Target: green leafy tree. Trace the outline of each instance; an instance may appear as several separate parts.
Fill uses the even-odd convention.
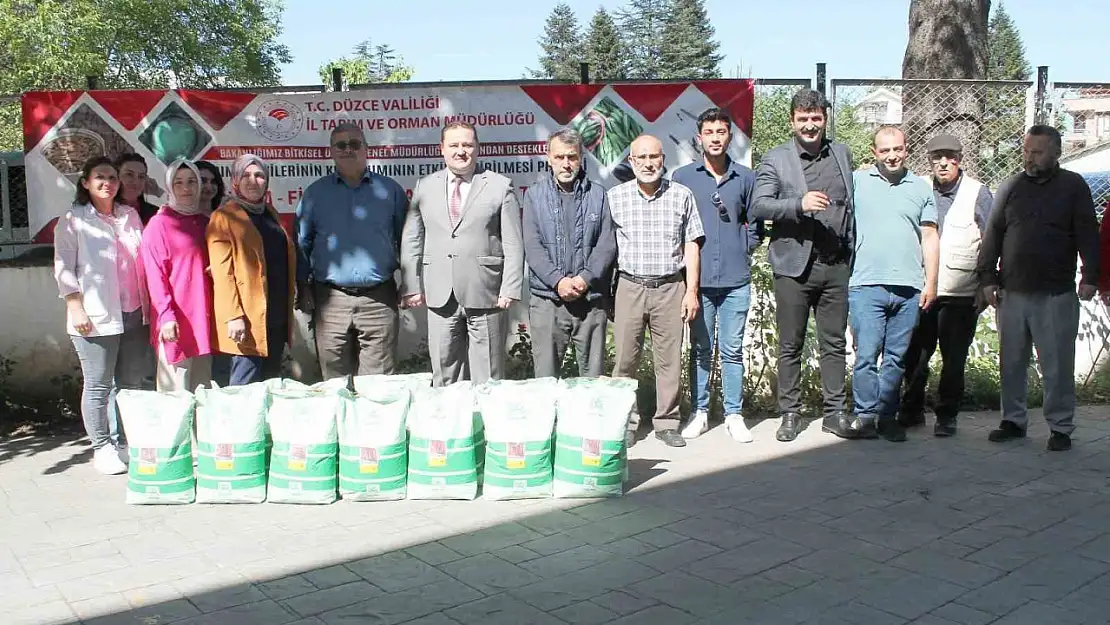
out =
[[[752,162],[756,166],[770,149],[788,140],[793,135],[790,122],[791,112],[790,103],[796,88],[780,86],[769,89],[765,92],[758,92],[754,101],[752,151]]]
[[[412,79],[414,72],[412,67],[404,65],[403,59],[388,45],[375,45],[368,39],[354,46],[352,55],[330,61],[320,66],[318,70],[320,78],[329,88],[334,89],[332,78],[332,70],[337,67],[343,69],[344,80],[345,84],[361,84],[405,82]]]
[[[664,34],[671,11],[671,0],[629,0],[628,5],[617,12],[617,19],[629,54],[628,67],[628,78],[642,80],[655,80],[661,78]]]
[[[571,7],[565,3],[560,3],[552,10],[547,19],[543,35],[539,41],[542,51],[539,58],[540,70],[529,70],[533,78],[567,81],[576,81],[580,76],[579,65],[586,60],[582,52],[582,37],[577,19]]]
[[[660,66],[659,79],[712,79],[721,77],[719,66],[723,56],[719,54],[719,43],[714,40],[714,29],[707,15],[704,0],[673,0],[663,32],[660,49]]]
[[[96,76],[100,88],[207,88],[269,86],[280,84],[280,67],[291,60],[288,48],[278,43],[283,5],[279,0],[242,0],[234,3],[221,0],[161,1],[133,0],[0,0],[0,93],[14,94],[41,89],[85,89],[87,76]],[[18,149],[22,142],[18,105],[0,108],[0,149]]]
[[[599,8],[593,18],[586,36],[586,58],[590,68],[591,79],[598,81],[627,79],[628,53],[611,15],[603,8]]]
[[[1023,87],[996,86],[989,88],[986,95],[983,119],[982,164],[979,175],[991,185],[1022,169],[1021,140],[1026,123],[1025,114],[1026,95]],[[988,50],[987,79],[994,80],[1024,81],[1031,79],[1032,69],[1025,55],[1025,48],[1019,31],[1003,4],[999,3],[994,9],[988,25]]]

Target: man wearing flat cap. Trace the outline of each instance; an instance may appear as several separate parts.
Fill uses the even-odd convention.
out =
[[[961,141],[952,135],[942,134],[931,139],[925,146],[932,175],[928,178],[936,200],[940,241],[940,256],[936,302],[927,310],[922,310],[905,359],[906,367],[899,419],[904,428],[925,424],[924,407],[930,360],[939,345],[942,362],[935,409],[934,434],[943,438],[956,433],[956,419],[964,389],[966,359],[975,333],[978,316],[987,306],[980,296],[976,266],[980,245],[992,207],[992,196],[987,186],[966,174],[960,166],[963,157]]]

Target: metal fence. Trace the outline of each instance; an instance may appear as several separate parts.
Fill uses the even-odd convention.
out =
[[[1060,130],[1063,138],[1063,155],[1060,161],[1063,167],[1083,174],[1089,185],[1100,217],[1110,205],[1110,83],[1062,82],[1050,85],[1044,102],[1045,116],[1048,122]]]
[[[831,81],[833,112],[833,137],[850,146],[859,166],[869,165],[871,161],[870,143],[874,130],[883,125],[899,126],[906,134],[909,170],[925,176],[929,169],[924,145],[937,134],[951,134],[959,137],[964,147],[964,159],[961,165],[968,173],[993,187],[1006,178],[1021,170],[1022,139],[1025,129],[1034,122],[1034,91],[1031,81],[1020,81],[837,79]]]

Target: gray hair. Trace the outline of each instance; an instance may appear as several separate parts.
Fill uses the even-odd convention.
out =
[[[581,134],[576,130],[569,128],[564,128],[553,132],[549,137],[547,142],[549,150],[553,141],[557,140],[566,145],[575,146],[580,156],[583,152],[583,142]]]
[[[329,138],[329,143],[334,142],[335,138],[339,133],[348,132],[357,134],[365,143],[365,135],[363,130],[356,123],[349,121],[343,121],[338,123],[332,131]]]

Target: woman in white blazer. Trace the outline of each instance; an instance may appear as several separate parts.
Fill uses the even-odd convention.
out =
[[[97,157],[86,162],[79,180],[74,204],[57,222],[54,235],[55,277],[67,310],[67,329],[79,357],[83,374],[82,417],[94,450],[93,466],[103,474],[120,474],[126,472],[127,451],[121,426],[118,449],[110,442],[108,421],[110,396],[114,384],[117,389],[140,389],[152,370],[147,323],[148,302],[139,252],[142,229],[140,217],[135,209],[119,202],[120,182],[117,169],[107,157]]]

